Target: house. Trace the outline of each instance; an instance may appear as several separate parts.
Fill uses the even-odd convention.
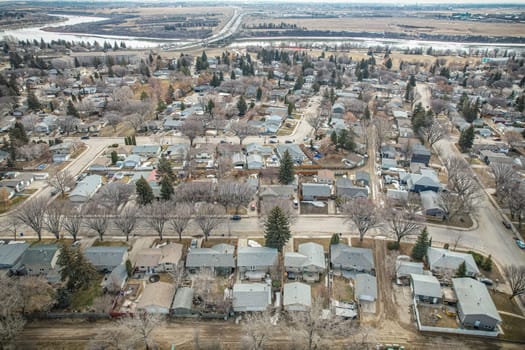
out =
[[[272,147],[268,146],[266,146],[254,143],[250,143],[245,146],[246,151],[247,155],[258,154],[262,156],[271,156],[273,151]]]
[[[326,184],[314,183],[304,183],[301,185],[302,195],[302,199],[306,201],[321,201],[330,199],[331,193],[331,186]]]
[[[266,274],[274,272],[276,267],[278,254],[277,249],[266,247],[238,247],[237,262],[237,267],[238,267],[241,279],[249,279],[260,280],[264,278]]]
[[[497,153],[491,150],[481,150],[480,153],[480,159],[486,163],[488,165],[492,163],[506,164],[513,165],[514,162],[512,158],[502,153]]]
[[[411,287],[413,296],[416,300],[420,302],[424,302],[433,304],[437,304],[442,302],[442,295],[440,283],[438,279],[434,276],[430,275],[416,274],[411,274]]]
[[[256,169],[260,169],[264,167],[264,162],[262,156],[258,154],[249,154],[246,158],[247,169],[252,170]]]
[[[400,202],[404,202],[408,201],[409,196],[409,192],[405,190],[401,190],[393,189],[388,188],[387,191],[386,197],[390,200],[398,201]]]
[[[231,157],[232,166],[236,168],[245,168],[247,162],[246,157],[243,153],[239,152],[236,152],[232,154]]]
[[[458,252],[455,252],[440,248],[429,247],[427,251],[427,261],[432,272],[437,275],[443,275],[454,276],[462,263],[465,262],[467,276],[473,277],[479,275],[480,272],[471,254]]]
[[[125,168],[129,168],[134,169],[138,167],[142,162],[142,157],[138,155],[134,154],[129,154],[124,160],[122,164],[122,167]]]
[[[358,273],[355,278],[355,288],[354,293],[356,301],[374,302],[377,298],[377,282],[376,277],[366,273]]]
[[[139,298],[136,309],[143,312],[155,314],[161,314],[168,315],[170,310],[175,293],[175,285],[164,282],[158,282],[154,283],[150,283],[145,285],[143,292]]]
[[[189,149],[189,145],[187,144],[175,144],[168,146],[168,147],[164,153],[170,160],[179,161],[179,162],[184,161],[186,160],[188,155]]]
[[[392,159],[396,159],[397,155],[397,152],[394,146],[390,145],[382,145],[380,149],[381,157],[383,158]]]
[[[338,103],[334,103],[333,107],[332,105],[331,113],[334,114],[332,113],[340,114],[344,114],[346,111],[345,107],[342,103],[336,102]]]
[[[336,192],[338,197],[356,198],[359,197],[367,198],[369,194],[368,188],[366,187],[355,186],[352,180],[345,178],[338,178],[336,182]]]
[[[491,331],[495,329],[502,320],[498,313],[495,305],[489,294],[486,286],[482,283],[471,278],[455,278],[451,280],[457,297],[457,301],[458,317],[464,327],[471,327],[483,330]]]
[[[297,282],[292,282],[284,284],[283,295],[283,306],[286,311],[308,311],[310,308],[312,303],[311,294],[311,286],[303,283]]]
[[[171,306],[171,316],[178,317],[183,317],[190,316],[195,314],[192,309],[193,303],[194,289],[189,287],[181,287],[177,289],[177,290]]]
[[[386,170],[397,167],[397,160],[388,158],[382,158],[381,161],[381,169],[386,169]]]
[[[369,186],[371,180],[370,179],[370,175],[368,172],[364,171],[357,171],[355,175],[355,181],[363,186]]]
[[[182,245],[177,243],[171,243],[158,248],[144,248],[138,252],[135,262],[135,267],[139,272],[148,273],[168,272],[175,271],[180,264],[182,256]]]
[[[300,165],[307,160],[307,157],[301,149],[297,144],[283,144],[275,146],[275,151],[280,160],[282,160],[284,155],[287,150],[296,165]]]
[[[333,271],[344,276],[349,274],[347,273],[364,272],[371,274],[375,273],[375,266],[372,249],[352,247],[344,244],[336,244],[330,246],[331,252],[331,261]]]
[[[88,201],[97,191],[102,185],[102,177],[98,175],[89,175],[79,182],[73,191],[70,192],[69,196],[69,200],[74,203],[83,203]]]
[[[30,246],[28,243],[18,243],[14,244],[4,244],[0,245],[0,269],[9,269],[14,267],[20,260],[24,253]]]
[[[259,199],[264,200],[268,199],[270,200],[278,198],[288,199],[292,198],[295,192],[295,185],[269,185],[267,186],[262,186],[259,195]]]
[[[298,253],[290,252],[285,253],[284,262],[285,269],[290,279],[290,273],[302,274],[302,279],[308,282],[314,282],[319,281],[321,275],[326,269],[326,264],[323,245],[311,242],[299,244]]]
[[[59,277],[56,270],[56,264],[60,252],[56,244],[40,244],[27,248],[18,263],[12,270],[20,272],[23,274],[26,273],[31,276]]]
[[[424,164],[428,166],[430,161],[431,155],[431,151],[429,150],[424,146],[420,144],[412,144],[411,151],[412,156],[411,157],[411,163],[420,163]]]
[[[442,220],[446,217],[446,213],[439,205],[439,194],[433,191],[423,191],[419,193],[422,205],[423,213],[425,215],[437,219]]]
[[[0,181],[0,187],[3,187],[8,188],[12,190],[16,193],[18,193],[24,191],[26,187],[26,182],[21,179],[5,179]]]
[[[138,146],[134,146],[132,150],[132,154],[138,155],[142,157],[158,157],[160,154],[162,149],[160,145],[136,145]]]
[[[72,142],[63,142],[65,143],[61,143],[51,146],[49,149],[52,155],[52,159],[54,163],[60,163],[69,160],[70,155],[74,151],[75,147],[74,143]]]
[[[110,272],[118,266],[125,264],[128,257],[128,251],[127,247],[105,246],[94,246],[87,248],[84,252],[86,259],[92,263],[95,268],[99,271],[106,272]]]
[[[209,269],[216,274],[223,275],[230,275],[235,267],[235,260],[234,255],[235,247],[227,244],[217,244],[210,248],[194,248],[189,251],[186,260],[186,269],[191,273],[195,273],[200,270],[205,269]]]
[[[423,191],[431,191],[438,192],[441,190],[442,186],[437,176],[436,172],[432,169],[420,169],[420,174],[409,173],[402,177],[402,182],[406,183],[408,189],[413,192],[419,193]]]
[[[272,302],[271,289],[271,285],[260,283],[249,283],[244,284],[240,283],[236,283],[233,287],[233,310],[236,312],[252,312],[265,311]]]
[[[105,275],[101,284],[102,288],[108,291],[113,292],[121,291],[124,287],[128,278],[128,272],[125,265],[121,264],[112,270],[111,273]]]
[[[333,171],[325,169],[320,169],[322,170],[318,170],[317,179],[317,183],[322,184],[333,185],[333,184],[335,180],[335,175]]]
[[[396,260],[396,278],[399,284],[403,284],[410,279],[410,274],[423,274],[423,269],[424,265],[420,262],[414,262],[410,261],[410,257],[404,255],[400,255]]]

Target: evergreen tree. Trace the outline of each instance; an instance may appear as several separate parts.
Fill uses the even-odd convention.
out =
[[[409,85],[413,87],[417,86],[416,85],[415,75],[414,77],[414,75],[411,75],[409,81]]]
[[[466,264],[464,260],[459,266],[454,277],[459,278],[467,277],[467,273]]]
[[[386,62],[385,65],[385,66],[389,71],[392,67],[392,59],[389,57]]]
[[[338,138],[337,133],[334,129],[330,135],[330,139],[332,143],[336,148],[337,150],[338,146]]]
[[[157,167],[157,171],[159,175],[163,178],[167,178],[170,182],[174,182],[175,180],[175,175],[173,172],[172,167],[170,162],[167,158],[161,157],[159,160]]]
[[[288,150],[286,150],[281,161],[279,172],[279,182],[284,185],[286,185],[292,183],[294,179],[294,165],[293,160]]]
[[[145,177],[141,177],[136,183],[137,201],[139,205],[143,206],[149,204],[153,201],[154,197],[152,189],[148,182],[143,178]]]
[[[489,255],[484,261],[482,265],[483,270],[488,271],[488,272],[492,271],[493,263],[491,255]]]
[[[160,191],[160,195],[161,199],[167,201],[171,199],[174,193],[174,188],[172,183],[168,177],[163,177],[160,182],[161,187]]]
[[[259,101],[261,100],[262,96],[262,91],[261,87],[258,87],[257,89],[256,96],[256,100]]]
[[[339,244],[340,240],[340,238],[339,234],[335,233],[331,236],[330,245],[332,245]]]
[[[76,249],[67,244],[63,244],[60,249],[60,253],[56,264],[60,266],[61,281],[66,282],[66,288],[70,291],[74,291],[88,288],[97,278],[97,272],[95,268],[85,257],[80,249]]]
[[[363,119],[368,120],[370,120],[371,115],[368,106],[366,106],[363,116]]]
[[[232,71],[230,75],[230,79],[233,80],[237,79],[236,78],[236,75],[234,71]]]
[[[149,97],[146,91],[142,91],[140,96],[140,100],[143,101],[147,100]]]
[[[288,218],[280,206],[274,206],[271,210],[265,223],[265,246],[275,248],[281,253],[284,246],[291,237],[290,227],[289,223]]]
[[[244,116],[245,114],[247,109],[247,105],[243,95],[241,95],[237,103],[237,107],[239,114],[239,116]]]
[[[136,139],[135,135],[132,135],[130,139],[131,143],[130,141],[130,145],[136,145],[137,143],[136,144]]]
[[[412,251],[412,257],[416,260],[421,260],[425,257],[427,250],[429,246],[429,240],[428,233],[426,227],[425,227],[419,235],[415,244]]]
[[[67,115],[69,115],[73,116],[77,118],[81,117],[80,116],[78,111],[71,100],[69,100],[67,106],[66,111]]]
[[[115,165],[118,160],[118,155],[116,151],[112,151],[111,154],[111,159],[112,165]]]
[[[173,101],[174,89],[172,85],[170,84],[168,88],[168,89],[165,100],[166,100],[166,104],[171,104]]]
[[[29,139],[25,130],[25,128],[21,122],[15,122],[14,126],[10,129],[8,133],[10,141],[10,142],[13,146],[18,147],[24,145],[26,145],[29,141]]]
[[[210,83],[210,84],[212,87],[216,87],[220,86],[220,80],[214,72],[212,78],[212,79]]]
[[[470,150],[472,148],[475,136],[474,132],[474,128],[475,127],[471,126],[466,129],[462,131],[459,139],[458,144],[462,152],[466,152]]]
[[[27,105],[29,110],[33,110],[35,111],[40,110],[41,106],[41,104],[39,100],[33,91],[30,91],[27,96]]]

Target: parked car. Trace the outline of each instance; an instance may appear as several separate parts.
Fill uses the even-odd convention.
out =
[[[522,249],[525,249],[525,242],[521,241],[523,240],[517,239],[516,242],[517,246]]]
[[[189,249],[192,249],[197,248],[198,244],[198,243],[197,239],[192,239],[190,245]]]
[[[88,140],[90,137],[86,135],[85,136],[81,136],[81,138],[79,139],[84,140]]]
[[[237,221],[241,220],[241,216],[239,215],[232,215],[231,218],[231,220]]]
[[[278,142],[274,139],[270,139],[269,142],[270,144],[274,144]]]
[[[478,278],[478,281],[488,286],[492,286],[494,283],[491,279],[483,277],[479,277],[481,278]]]
[[[512,224],[509,222],[505,220],[503,220],[502,223],[507,229],[511,229],[512,228]]]
[[[285,140],[285,143],[288,144],[292,144],[293,142],[293,140]]]

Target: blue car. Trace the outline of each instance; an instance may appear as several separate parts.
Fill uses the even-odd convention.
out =
[[[517,244],[519,248],[524,249],[525,249],[525,242],[521,241],[523,240],[517,239],[516,241],[516,245]]]

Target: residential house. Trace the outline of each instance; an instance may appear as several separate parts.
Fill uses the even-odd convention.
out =
[[[284,284],[283,295],[283,306],[286,311],[308,311],[312,305],[311,286],[303,283],[297,282],[292,282]]]
[[[162,314],[166,315],[169,314],[173,299],[174,298],[176,289],[174,284],[163,282],[158,282],[154,283],[150,283],[145,285],[143,292],[139,298],[136,309],[143,312],[155,314]]]
[[[357,171],[355,175],[355,179],[356,183],[358,183],[363,186],[369,186],[370,182],[370,175],[368,172],[364,171]]]
[[[311,242],[299,244],[298,253],[292,252],[287,252],[284,256],[284,262],[285,270],[288,274],[289,280],[291,273],[301,274],[300,275],[302,279],[308,282],[319,282],[320,276],[326,269],[326,264],[323,245]]]
[[[105,275],[101,284],[102,288],[108,291],[112,292],[116,292],[121,291],[124,287],[127,281],[128,277],[128,272],[125,264],[121,264],[114,268],[110,273]]]
[[[272,200],[277,198],[290,199],[292,198],[295,192],[295,185],[268,185],[266,186],[261,186],[261,190],[258,197],[262,200]]]
[[[334,103],[333,107],[332,105],[331,113],[334,114],[344,114],[346,111],[345,107],[342,103],[336,102],[338,103]]]
[[[38,244],[31,247],[27,248],[16,266],[13,267],[13,270],[18,272],[25,273],[31,276],[43,276],[53,278],[58,276],[57,266],[56,264],[60,252],[56,244]]]
[[[237,264],[241,279],[246,279],[261,280],[268,274],[274,272],[276,267],[278,254],[277,249],[266,247],[238,247]]]
[[[136,257],[134,266],[139,272],[146,273],[155,273],[176,271],[181,262],[183,245],[176,243],[171,243],[158,248],[145,248],[139,251]]]
[[[236,283],[233,287],[233,298],[232,302],[234,312],[256,312],[265,311],[272,302],[271,287],[270,285],[261,283]]]
[[[427,261],[431,270],[435,275],[444,276],[454,276],[462,263],[465,262],[466,268],[466,275],[472,277],[479,275],[480,272],[471,254],[458,252],[455,252],[440,248],[429,247],[427,251]]]
[[[381,169],[386,169],[386,170],[397,167],[397,159],[383,158],[381,160]]]
[[[411,155],[412,153],[411,159],[411,163],[420,163],[424,164],[428,166],[430,161],[431,155],[431,151],[429,150],[424,146],[420,144],[412,144]]]
[[[367,302],[374,302],[377,298],[377,282],[376,277],[366,273],[360,273],[355,276],[355,287],[354,291],[355,299],[360,302],[364,301]]]
[[[189,287],[181,287],[177,289],[177,290],[171,306],[171,316],[178,317],[185,317],[189,316],[196,315],[193,309],[193,303],[194,289]]]
[[[138,146],[134,146],[132,150],[132,154],[138,155],[142,157],[158,157],[160,154],[162,149],[160,145],[136,145]]]
[[[307,157],[301,149],[298,144],[282,144],[275,147],[275,151],[280,160],[282,160],[285,152],[288,151],[291,157],[296,165],[300,165],[308,159]]]
[[[336,244],[330,246],[331,252],[331,262],[332,268],[335,272],[344,276],[356,272],[365,272],[371,274],[375,274],[375,266],[372,249],[352,247],[344,244]]]
[[[270,115],[265,117],[265,119],[263,123],[263,129],[265,134],[272,134],[270,135],[276,134],[281,126],[284,119],[284,117],[277,115]]]
[[[4,244],[0,245],[0,269],[10,269],[14,267],[18,263],[22,257],[24,253],[30,246],[28,243],[17,243],[15,244]]]
[[[397,152],[394,146],[390,145],[382,145],[380,149],[381,157],[384,158],[392,159],[396,159],[397,155]]]
[[[409,193],[409,192],[405,190],[400,190],[387,188],[387,193],[386,195],[389,200],[392,200],[400,202],[404,202],[408,201]]]
[[[192,274],[204,269],[209,269],[216,274],[229,276],[232,273],[235,267],[235,260],[234,255],[235,247],[227,244],[217,244],[210,248],[193,248],[188,252],[186,260],[186,269]]]
[[[513,165],[514,161],[513,158],[510,157],[502,153],[497,153],[491,150],[482,150],[478,153],[480,153],[480,159],[486,163],[488,165],[492,163]]]
[[[246,157],[243,153],[239,152],[236,152],[231,155],[232,166],[236,168],[245,168],[247,163]]]
[[[420,169],[420,174],[410,173],[405,174],[401,180],[402,183],[406,183],[408,189],[413,192],[419,193],[423,191],[431,191],[438,192],[441,190],[442,186],[437,176],[436,172],[432,169]]]
[[[86,259],[92,263],[95,268],[99,271],[106,272],[110,272],[118,266],[120,265],[124,265],[128,257],[128,251],[127,247],[109,246],[94,246],[87,248],[84,252]]]
[[[332,170],[322,169],[318,171],[317,178],[317,182],[320,184],[332,185],[334,184],[335,176],[334,172]]]
[[[433,191],[429,190],[430,191],[424,191],[420,192],[420,197],[422,205],[422,210],[424,215],[440,220],[444,219],[447,213],[439,205],[439,194]]]
[[[424,265],[420,262],[414,262],[410,261],[410,257],[404,255],[400,255],[396,260],[396,279],[399,284],[408,284],[409,279],[411,274],[424,274],[423,269]]]
[[[489,294],[486,286],[482,283],[471,278],[455,278],[451,280],[457,297],[457,302],[458,316],[463,326],[477,328],[477,329],[491,331],[495,329],[502,320],[494,303]]]
[[[411,284],[412,294],[415,299],[420,302],[424,302],[428,303],[435,304],[441,303],[442,299],[442,295],[440,283],[438,279],[435,276],[423,274],[411,274]]]
[[[271,156],[273,152],[273,151],[272,147],[268,146],[266,146],[254,143],[250,143],[245,146],[246,151],[247,155],[258,154],[264,157]]]
[[[70,192],[69,196],[69,200],[74,203],[83,203],[88,201],[97,191],[102,185],[102,177],[98,175],[89,175],[79,182],[75,188]]]
[[[138,167],[142,162],[142,157],[139,155],[133,154],[129,154],[124,160],[121,167],[130,169],[128,168],[134,169]]]
[[[326,184],[314,183],[303,183],[301,186],[302,195],[302,199],[306,201],[325,201],[330,199],[331,193],[331,186]]]
[[[338,178],[336,182],[336,193],[338,197],[356,198],[359,197],[367,198],[369,194],[369,191],[367,187],[362,187],[354,185],[353,181],[347,178]]]
[[[171,160],[181,162],[186,160],[188,155],[189,149],[189,145],[187,144],[174,144],[169,146],[168,146],[165,152],[163,153]]]
[[[246,157],[246,159],[247,169],[251,170],[260,169],[264,167],[264,161],[261,155],[257,154],[251,154]]]

